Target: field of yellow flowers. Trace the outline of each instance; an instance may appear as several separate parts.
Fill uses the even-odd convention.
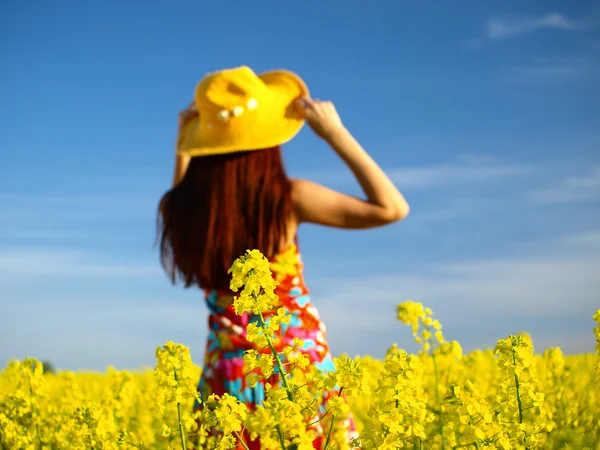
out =
[[[0,450],[93,449],[249,449],[249,439],[259,438],[263,449],[310,449],[317,429],[326,435],[324,448],[407,449],[600,449],[600,309],[595,314],[596,354],[564,356],[559,348],[548,349],[542,354],[534,354],[531,338],[525,334],[500,339],[494,349],[463,354],[458,342],[447,342],[432,311],[413,301],[397,305],[397,319],[410,327],[422,350],[410,355],[393,345],[384,360],[343,356],[336,358],[336,372],[321,375],[305,365],[297,349],[301,342],[278,353],[273,344],[281,323],[287,320],[284,310],[266,319],[262,315],[277,303],[268,262],[258,251],[249,251],[230,268],[232,289],[240,292],[235,301],[236,312],[251,311],[260,317],[259,326],[247,331],[249,339],[268,351],[246,353],[250,382],[277,373],[281,382],[269,387],[264,404],[252,412],[231,396],[207,398],[201,411],[191,412],[201,369],[191,361],[187,347],[169,341],[156,349],[156,370],[133,372],[110,370],[106,373],[44,373],[41,362],[31,359],[11,362],[0,374]],[[340,419],[350,408],[356,420],[358,436],[348,439]],[[338,393],[327,404],[324,414],[319,407],[325,391]]]

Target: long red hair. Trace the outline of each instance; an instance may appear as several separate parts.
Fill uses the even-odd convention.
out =
[[[160,200],[157,225],[157,235],[160,239],[160,261],[174,285],[181,278],[186,288],[195,284],[204,289],[229,290],[230,276],[226,273],[235,259],[245,253],[246,249],[259,249],[266,257],[272,257],[279,249],[280,244],[287,239],[288,221],[292,211],[289,180],[283,165],[280,147],[221,155],[193,157],[180,184],[167,192]]]

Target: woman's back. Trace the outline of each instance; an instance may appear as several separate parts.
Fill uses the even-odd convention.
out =
[[[292,241],[296,231],[291,194],[291,183],[286,174],[281,157],[281,150],[278,146],[256,152],[240,152],[233,154],[207,156],[203,158],[195,158],[190,162],[184,177],[175,187],[164,195],[161,201],[161,261],[174,283],[179,278],[185,282],[186,287],[197,285],[204,289],[227,289],[229,282],[227,271],[235,259],[241,255],[249,248],[255,248],[270,257]]]

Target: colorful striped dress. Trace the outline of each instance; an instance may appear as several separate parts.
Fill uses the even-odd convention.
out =
[[[227,393],[238,398],[252,409],[257,405],[261,405],[265,395],[264,380],[259,381],[254,387],[249,387],[245,380],[243,356],[245,351],[255,347],[245,339],[247,323],[258,319],[248,312],[240,316],[236,314],[232,305],[233,295],[231,291],[205,291],[205,298],[209,311],[208,323],[209,327],[202,375],[198,387],[201,399],[205,399],[211,394],[221,395]],[[301,256],[296,242],[270,260],[273,276],[279,283],[275,291],[281,304],[292,315],[289,324],[283,324],[275,343],[276,350],[280,351],[287,346],[292,344],[295,337],[302,339],[305,344],[300,351],[308,357],[312,365],[325,372],[335,370],[327,341],[325,326],[321,321],[317,310],[311,301],[310,294],[304,282]],[[345,423],[349,436],[355,435],[355,423],[350,413]],[[321,449],[324,444],[322,430],[317,429],[317,438],[313,443],[314,449]],[[253,449],[260,449],[259,443],[255,442],[249,446]],[[196,403],[195,408],[201,408]]]

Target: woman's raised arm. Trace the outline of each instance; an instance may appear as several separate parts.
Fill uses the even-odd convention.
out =
[[[306,98],[298,100],[298,105],[311,128],[332,147],[351,170],[365,193],[367,201],[335,191],[318,184],[305,180],[292,179],[292,195],[297,221],[315,223],[343,228],[367,228],[380,226],[401,220],[409,214],[409,207],[404,197],[388,177],[343,125],[332,103],[314,101]]]

